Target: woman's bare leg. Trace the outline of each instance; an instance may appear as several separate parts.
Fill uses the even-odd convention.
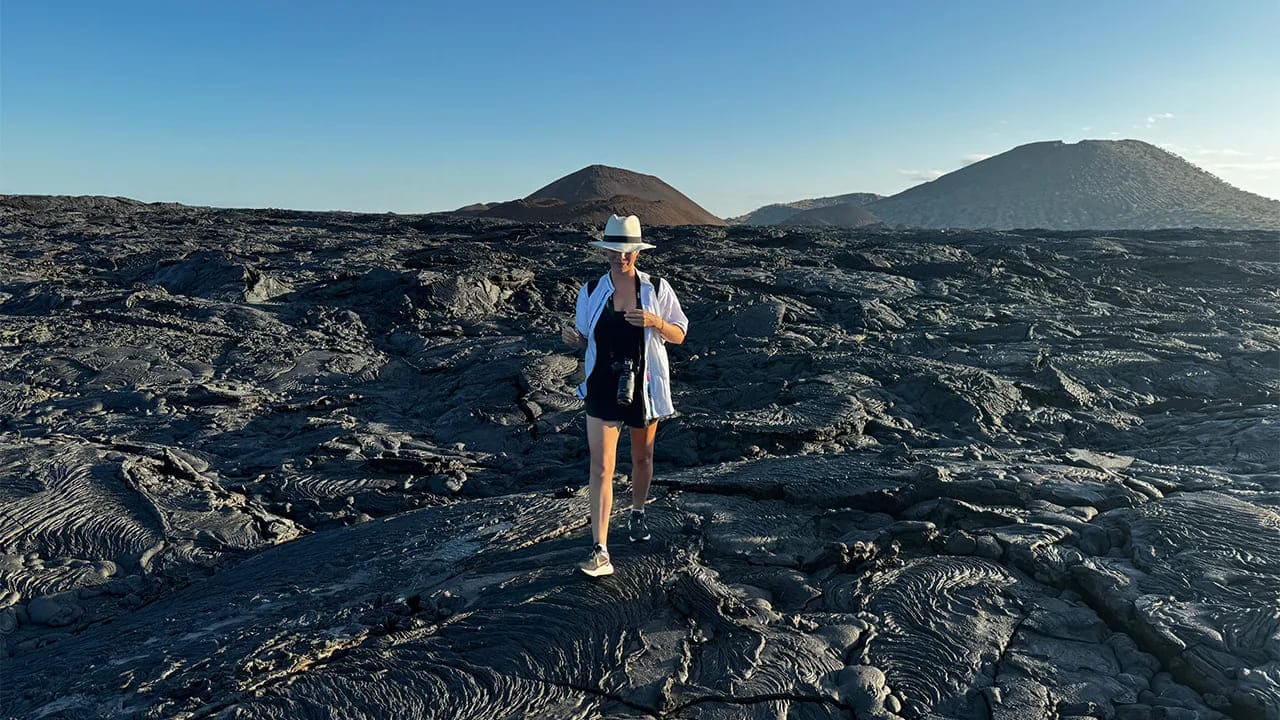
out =
[[[653,475],[653,457],[656,432],[658,423],[654,422],[645,429],[630,428],[632,475],[632,509],[643,509]]]
[[[591,456],[589,489],[591,506],[591,524],[594,543],[607,546],[608,525],[612,507],[612,480],[614,472],[617,446],[621,424],[617,422],[609,422],[587,415],[587,426],[588,442]]]

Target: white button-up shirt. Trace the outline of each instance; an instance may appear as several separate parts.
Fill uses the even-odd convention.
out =
[[[644,393],[646,423],[673,415],[675,410],[671,399],[668,356],[665,347],[666,342],[655,328],[649,326],[645,331],[645,362]],[[586,378],[590,376],[596,360],[595,326],[607,303],[611,301],[614,290],[610,272],[605,272],[595,286],[594,291],[588,294],[588,284],[584,283],[579,291],[576,304],[575,323],[576,330],[587,338],[584,381],[575,389],[577,397],[585,399],[587,390]],[[661,285],[661,292],[656,295],[649,274],[636,269],[636,274],[640,284],[640,301],[642,309],[656,315],[666,322],[677,326],[687,334],[688,321],[669,282],[664,278]]]

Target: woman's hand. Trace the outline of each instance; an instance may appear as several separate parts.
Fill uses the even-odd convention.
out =
[[[665,342],[682,343],[685,337],[684,332],[680,327],[666,321],[657,315],[640,309],[625,310],[625,319],[631,325],[639,327],[651,327],[655,328],[660,338]]]
[[[572,326],[567,326],[562,329],[562,340],[567,344],[575,348],[582,348],[587,346],[587,339]]]
[[[660,327],[663,323],[660,317],[655,314],[645,311],[639,308],[625,310],[625,318],[628,323],[634,326],[641,327]]]

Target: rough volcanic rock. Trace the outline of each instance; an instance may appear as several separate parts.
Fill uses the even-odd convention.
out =
[[[920,227],[986,228],[1121,229],[1194,227],[1280,229],[1280,201],[1242,191],[1164,149],[1138,140],[1084,140],[1077,143],[1039,142],[1020,146],[867,205],[867,210],[887,222]]]
[[[1280,425],[1279,234],[1229,231],[1097,232],[860,231],[828,228],[656,228],[640,264],[676,287],[692,326],[685,344],[669,347],[678,417],[659,423],[649,543],[626,543],[619,517],[610,536],[616,575],[593,581],[572,568],[589,546],[580,356],[559,343],[580,282],[601,272],[584,228],[465,217],[201,209],[73,199],[0,201],[0,717],[499,717],[1217,718],[1280,719]],[[632,467],[620,452],[614,508],[625,511]]]

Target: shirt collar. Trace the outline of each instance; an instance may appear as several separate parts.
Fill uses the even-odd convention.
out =
[[[643,271],[637,269],[636,274],[638,279],[642,285],[652,285],[650,275]],[[603,283],[607,284],[607,288],[611,291],[615,288],[612,281],[612,275],[610,271],[607,271],[603,274],[602,279]]]

